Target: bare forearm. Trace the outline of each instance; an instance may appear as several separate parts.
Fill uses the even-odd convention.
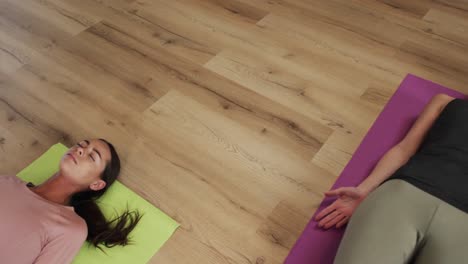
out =
[[[374,168],[373,170],[365,180],[359,184],[358,188],[362,190],[366,193],[369,193],[379,186],[383,181],[389,177],[398,169],[407,162],[411,155],[409,152],[402,148],[396,145],[387,151]]]

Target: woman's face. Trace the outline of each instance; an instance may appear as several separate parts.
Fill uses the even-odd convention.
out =
[[[62,158],[60,162],[60,168],[61,174],[74,184],[82,189],[87,189],[88,187],[93,190],[99,190],[105,187],[105,182],[99,177],[104,170],[111,157],[110,149],[105,142],[98,139],[91,139],[89,140],[82,140],[69,149]]]

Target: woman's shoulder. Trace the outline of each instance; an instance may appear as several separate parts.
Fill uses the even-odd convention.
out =
[[[76,213],[74,208],[72,207],[65,207],[67,208],[62,207],[61,213],[63,218],[67,220],[63,221],[62,219],[61,223],[63,224],[62,227],[73,233],[79,233],[83,234],[88,232],[87,228],[87,224],[85,220],[79,215]]]
[[[61,233],[71,239],[74,239],[82,241],[86,240],[88,233],[88,228],[86,223],[85,220],[76,214],[68,219],[71,220],[65,225],[61,225]]]
[[[88,228],[85,220],[79,216],[76,212],[74,212],[73,208],[69,208],[59,207],[58,213],[62,216],[60,217],[54,217],[50,225],[54,227],[51,230],[51,237],[60,236],[66,236],[66,237],[80,240],[84,241],[86,239],[88,232]]]

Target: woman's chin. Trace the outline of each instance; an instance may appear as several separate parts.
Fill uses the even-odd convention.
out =
[[[68,161],[70,160],[65,159],[60,162],[59,167],[60,171],[64,174],[67,175],[75,169],[76,164],[72,162]]]

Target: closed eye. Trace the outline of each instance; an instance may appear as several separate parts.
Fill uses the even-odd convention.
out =
[[[92,160],[95,161],[95,160],[91,154],[89,155]],[[83,148],[80,143],[77,143],[77,145]]]

